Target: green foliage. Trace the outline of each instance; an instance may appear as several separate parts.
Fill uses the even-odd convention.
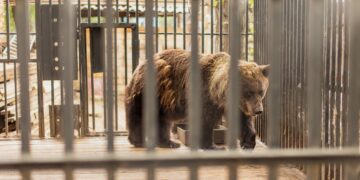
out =
[[[30,32],[35,32],[35,17],[36,13],[35,8],[35,4],[29,4],[29,20]],[[9,8],[9,28],[10,32],[16,32],[15,20],[14,17],[14,8],[10,7]],[[7,22],[6,15],[3,18],[5,19],[4,22]],[[4,7],[3,11],[6,12],[6,7]]]

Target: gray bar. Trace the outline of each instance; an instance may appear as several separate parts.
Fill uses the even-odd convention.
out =
[[[74,168],[103,168],[110,164],[119,168],[124,167],[143,167],[156,164],[157,167],[171,167],[188,166],[190,163],[195,165],[200,164],[204,166],[227,165],[231,162],[237,164],[260,164],[265,165],[273,163],[278,163],[295,164],[301,162],[305,164],[316,163],[342,162],[357,163],[360,161],[360,155],[357,150],[357,148],[343,148],[342,150],[336,149],[305,149],[301,151],[285,150],[281,151],[272,149],[250,153],[245,152],[241,153],[237,151],[215,151],[193,152],[175,153],[171,152],[155,153],[133,153],[125,152],[118,154],[113,153],[90,157],[79,154],[72,154],[56,156],[42,157],[37,156],[25,157],[20,157],[16,159],[0,160],[0,170],[25,168],[34,169],[51,169],[64,168],[66,165]]]
[[[360,29],[360,11],[359,13],[360,5],[360,1],[351,1],[349,7],[349,15],[350,13],[349,19],[350,23],[349,34],[350,45],[349,50],[349,66],[350,70],[349,75],[349,83],[348,106],[348,118],[347,122],[348,126],[347,142],[347,146],[359,147],[359,122],[360,92],[359,94],[360,84],[358,79],[360,76],[360,61],[359,63],[360,56],[360,52],[358,48],[360,47],[360,37],[358,33]]]
[[[349,72],[349,86],[348,100],[348,115],[347,124],[346,145],[350,147],[354,147],[356,149],[355,152],[358,152],[359,146],[359,122],[360,92],[359,94],[360,84],[358,79],[360,76],[360,61],[359,63],[360,56],[360,52],[358,48],[360,47],[360,37],[358,33],[360,29],[360,11],[359,13],[360,5],[360,1],[348,1],[349,15]],[[356,172],[354,164],[346,164],[345,169],[345,179],[356,179]]]
[[[190,175],[190,179],[193,180],[194,180],[198,179],[199,175],[199,173],[198,168],[199,170],[198,166],[193,164],[194,165],[189,166],[190,173],[189,171]]]
[[[112,44],[113,46],[112,40],[113,36],[113,15],[112,0],[107,0],[106,3],[106,39],[106,51],[106,60],[105,65],[106,79],[105,84],[106,82],[106,103],[107,107],[105,112],[106,114],[107,130],[108,135],[107,136],[107,148],[108,152],[113,152],[114,150],[114,134],[113,130],[114,110],[114,106],[113,79],[113,49]]]
[[[28,0],[21,0],[17,1],[15,14],[16,13],[17,22],[18,44],[18,57],[20,61],[20,86],[21,97],[20,101],[21,113],[22,118],[21,119],[21,131],[22,153],[25,154],[30,153],[30,143],[29,145],[30,137],[30,112],[29,95],[29,91],[28,60],[30,59],[29,44],[29,29],[28,4]]]
[[[310,0],[308,6],[309,10],[308,11],[308,59],[308,87],[307,91],[312,93],[308,93],[308,119],[310,123],[309,126],[309,147],[319,147],[321,139],[320,140],[321,135],[319,130],[321,129],[321,100],[322,102],[321,95],[322,83],[320,73],[323,69],[322,67],[323,35],[323,0]]]
[[[237,180],[238,173],[237,172],[237,164],[235,163],[230,163],[230,165],[228,167],[229,174],[229,178],[227,179],[232,180]]]
[[[188,106],[189,116],[190,142],[191,150],[196,151],[200,147],[199,144],[201,137],[201,112],[202,114],[201,107],[201,87],[199,82],[201,82],[200,71],[199,59],[198,52],[198,20],[199,4],[199,0],[192,0],[191,3],[191,52],[190,73],[189,80],[190,84],[189,95],[188,101],[189,99],[189,108]]]
[[[270,84],[269,89],[269,101],[271,104],[268,111],[269,115],[269,119],[267,121],[267,132],[268,144],[270,148],[280,148],[280,119],[281,115],[280,113],[281,101],[280,96],[281,98],[281,54],[282,50],[281,47],[282,33],[279,29],[282,25],[282,15],[283,11],[282,6],[282,0],[270,0],[268,6],[268,11],[269,23],[268,30],[269,30],[267,46],[265,49],[268,49],[268,52],[264,52],[269,54],[269,63],[271,66],[271,68],[269,80]],[[269,179],[276,179],[277,175],[277,166],[274,165],[270,168]]]
[[[231,58],[230,60],[229,75],[229,86],[227,94],[227,105],[228,109],[227,116],[228,121],[227,142],[228,147],[233,150],[237,148],[237,143],[239,131],[239,117],[240,117],[238,108],[240,104],[239,103],[240,90],[239,85],[239,75],[238,70],[239,72],[238,65],[240,56],[241,44],[240,39],[240,35],[241,31],[238,29],[241,25],[240,21],[241,21],[239,8],[241,3],[240,4],[240,0],[234,0],[229,3],[229,12],[230,10],[229,16],[230,20],[229,25],[229,32],[230,36],[229,41],[229,50]]]
[[[73,98],[73,87],[74,69],[72,66],[75,59],[75,51],[74,42],[75,38],[74,29],[75,29],[74,24],[74,8],[71,3],[71,0],[64,0],[64,4],[60,8],[60,15],[61,23],[59,31],[61,32],[60,37],[64,34],[63,38],[59,38],[64,44],[59,46],[60,56],[60,61],[64,69],[61,75],[63,82],[64,80],[65,96],[65,104],[62,109],[63,130],[63,134],[65,143],[65,152],[69,153],[73,151],[73,139],[74,125],[73,121],[74,117]]]
[[[322,60],[323,54],[323,42],[324,4],[324,0],[309,0],[307,8],[308,8],[307,20],[308,24],[307,49],[308,54],[307,63],[308,72],[307,81],[308,81],[307,92],[312,92],[307,94],[307,107],[309,127],[309,133],[308,146],[314,148],[321,146],[321,129],[322,107],[322,77],[318,74],[322,74],[323,68]],[[309,179],[319,179],[319,169],[317,165],[312,165],[307,167],[309,171],[308,176]]]
[[[38,92],[37,90],[38,96],[38,104],[39,124],[39,137],[44,138],[45,136],[45,130],[44,113],[44,109],[43,90],[43,83],[42,78],[43,80],[43,75],[41,70],[37,70],[37,80]],[[40,4],[41,4],[40,0],[36,0],[35,2],[36,16],[36,41],[39,42],[41,41],[41,36],[42,36],[40,24],[41,19],[40,10]],[[37,62],[42,62],[41,59],[41,47],[37,45],[37,57],[38,61]],[[39,69],[41,68],[41,64],[37,63],[37,68]],[[14,68],[14,76],[16,73],[16,68]],[[15,101],[17,102],[17,98],[16,97]],[[17,91],[17,88],[14,89]],[[15,67],[16,63],[14,63]],[[16,75],[15,78],[16,80]],[[16,81],[15,84],[17,83]]]
[[[269,3],[269,32],[268,36],[269,40],[267,45],[269,49],[269,63],[271,66],[270,76],[269,96],[269,101],[271,104],[268,109],[269,114],[267,134],[268,138],[268,143],[271,148],[279,148],[280,146],[280,111],[281,103],[280,99],[281,95],[281,52],[282,52],[281,47],[282,32],[278,28],[282,26],[282,17],[281,15],[283,11],[282,9],[281,0],[270,0]]]
[[[17,21],[17,25],[16,30],[17,28],[18,44],[18,57],[20,61],[20,87],[21,97],[20,101],[21,113],[22,118],[21,119],[21,144],[22,142],[21,151],[23,156],[27,156],[30,152],[30,120],[31,122],[30,114],[29,91],[28,60],[30,59],[29,44],[29,28],[28,5],[28,0],[21,0],[17,2],[15,12]],[[26,180],[31,178],[30,171],[24,167],[21,171],[22,178]]]
[[[267,168],[268,170],[268,179],[271,180],[276,180],[277,178],[278,170],[277,166],[271,163],[272,164],[269,164]]]
[[[150,164],[148,167],[147,172],[147,180],[155,180],[155,175],[156,177],[155,173],[156,174],[154,166],[154,164]]]
[[[157,115],[156,82],[155,80],[156,76],[156,72],[153,59],[154,50],[153,33],[153,28],[152,24],[154,15],[153,8],[153,4],[152,0],[146,0],[145,5],[146,9],[145,13],[146,25],[145,23],[146,39],[146,56],[147,62],[145,80],[145,93],[144,105],[145,125],[144,129],[145,133],[144,132],[145,137],[144,138],[146,142],[147,149],[150,151],[154,151],[157,141],[157,128],[158,124],[157,121],[158,113]]]

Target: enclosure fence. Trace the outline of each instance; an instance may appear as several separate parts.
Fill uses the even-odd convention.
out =
[[[227,166],[229,170],[229,179],[237,179],[237,167],[242,164],[265,164],[269,170],[269,179],[277,179],[279,165],[292,164],[303,166],[309,179],[326,179],[333,177],[348,179],[359,179],[359,130],[360,84],[357,79],[360,75],[360,35],[360,1],[314,0],[301,1],[271,0],[267,1],[255,0],[255,62],[271,64],[270,81],[267,103],[267,113],[256,120],[260,137],[268,144],[269,149],[259,152],[251,152],[237,149],[239,118],[238,106],[239,92],[236,64],[240,56],[241,45],[240,40],[241,33],[239,29],[242,21],[239,10],[242,0],[229,0],[229,17],[228,48],[231,58],[228,110],[227,151],[199,151],[201,124],[200,94],[198,52],[203,51],[199,47],[198,36],[205,36],[198,32],[200,1],[194,0],[190,1],[191,15],[190,48],[191,52],[189,101],[190,151],[179,153],[160,153],[155,149],[157,141],[157,124],[156,73],[152,56],[157,49],[157,32],[153,28],[157,3],[149,0],[145,1],[145,50],[147,65],[145,87],[145,136],[147,152],[134,154],[130,152],[117,154],[114,148],[114,136],[116,112],[115,83],[116,72],[113,63],[115,54],[113,50],[118,46],[113,40],[115,23],[113,14],[119,10],[112,8],[114,1],[106,0],[105,22],[96,26],[104,29],[105,48],[101,52],[100,57],[104,57],[104,90],[105,134],[107,138],[107,155],[95,157],[84,157],[73,152],[73,135],[75,110],[73,81],[78,76],[85,79],[74,68],[77,64],[77,45],[82,43],[76,39],[78,32],[81,37],[86,30],[81,31],[75,22],[81,22],[80,16],[74,16],[82,10],[74,8],[75,1],[65,0],[60,2],[59,15],[58,24],[59,38],[56,44],[52,42],[52,46],[58,47],[59,62],[54,60],[53,67],[59,66],[57,79],[62,82],[61,113],[61,131],[65,144],[65,153],[59,157],[46,156],[36,157],[31,155],[29,75],[30,53],[29,49],[31,41],[29,29],[29,0],[18,0],[15,7],[15,15],[17,22],[18,55],[20,80],[20,127],[22,150],[22,155],[13,161],[0,160],[0,169],[15,169],[21,171],[23,179],[30,179],[32,170],[45,169],[64,169],[66,179],[73,179],[73,170],[84,168],[107,168],[108,179],[115,179],[115,170],[121,167],[140,167],[147,168],[147,179],[156,179],[155,168],[185,166],[190,169],[190,179],[198,179],[198,170],[200,166],[219,165]],[[37,42],[42,42],[44,34],[37,34]],[[42,2],[35,1],[38,13]],[[89,70],[81,68],[81,74]],[[98,9],[98,22],[100,22],[100,14]],[[39,78],[44,75],[40,70]],[[87,56],[79,52],[78,56]],[[82,108],[89,109],[81,103]],[[127,21],[130,15],[127,10]],[[92,21],[89,14],[88,22]],[[165,39],[168,32],[164,31]],[[187,32],[179,35],[186,36]],[[39,62],[36,67],[41,68]]]
[[[276,27],[276,31],[281,32],[281,37],[275,37],[281,40],[278,52],[280,61],[281,83],[278,87],[281,94],[279,98],[281,102],[280,109],[280,144],[281,148],[302,149],[312,145],[326,149],[347,147],[353,145],[347,139],[357,135],[352,133],[358,130],[356,117],[350,114],[355,107],[350,108],[349,105],[356,95],[350,93],[352,86],[356,86],[351,78],[354,73],[350,68],[355,68],[351,61],[355,56],[350,47],[357,36],[349,33],[354,31],[356,18],[350,8],[354,5],[355,1],[338,1],[328,0],[321,3],[317,9],[312,12],[312,4],[307,1],[283,1],[280,12],[282,24]],[[269,38],[268,33],[271,27],[270,2],[266,1],[256,1],[254,8],[255,16],[255,59],[260,63],[269,63],[269,55],[274,51],[273,44],[269,44]],[[342,179],[345,173],[342,165],[337,163],[321,165],[321,179]],[[268,112],[258,118],[257,130],[262,140],[268,142],[267,130]],[[272,111],[273,101],[269,99],[267,111]],[[314,119],[319,120],[317,126],[311,126]],[[316,143],[309,141],[317,138]],[[317,35],[311,34],[316,30]],[[312,130],[315,135],[311,137]],[[311,56],[316,53],[316,57]]]

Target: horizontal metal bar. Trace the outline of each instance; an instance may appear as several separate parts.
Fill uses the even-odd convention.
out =
[[[14,32],[8,32],[10,33],[4,32],[0,32],[0,35],[15,35],[18,33]],[[36,35],[36,32],[29,32],[29,35]]]
[[[114,28],[136,28],[137,26],[137,24],[133,23],[113,23],[112,26]],[[100,27],[104,27],[104,28],[108,25],[105,23],[81,23],[80,26],[82,28]]]
[[[223,35],[227,35],[226,36],[230,34],[228,33],[221,33],[223,34],[217,33],[212,34],[217,36]],[[255,34],[252,33],[247,34],[245,33],[241,33],[241,35],[248,35],[250,36]],[[174,33],[172,32],[168,32],[167,35],[173,35]],[[211,33],[204,33],[204,35],[209,36],[211,35]],[[165,33],[159,32],[157,33],[160,35],[165,35]],[[184,35],[184,33],[175,33],[177,35]],[[139,34],[147,34],[144,32],[139,32]],[[191,35],[191,33],[185,33],[185,35]],[[199,36],[203,35],[202,33],[198,33]]]
[[[134,153],[108,154],[93,156],[89,157],[84,155],[70,153],[66,155],[64,154],[57,156],[48,156],[44,155],[40,156],[20,156],[16,159],[0,160],[0,170],[11,169],[16,169],[27,168],[32,170],[37,169],[52,169],[68,167],[79,168],[103,168],[109,165],[120,168],[121,167],[146,167],[152,163],[156,163],[157,167],[165,167],[186,166],[190,164],[198,164],[203,166],[226,165],[230,162],[237,164],[261,164],[266,165],[274,163],[290,164],[294,163],[322,163],[337,162],[360,163],[360,152],[355,148],[345,148],[341,150],[337,149],[305,149],[301,151],[291,149],[282,151],[269,149],[259,152],[235,151],[210,151],[200,152],[192,151],[177,153],[172,152],[154,153]]]
[[[0,59],[0,63],[12,63],[12,62],[16,63],[20,63],[19,59]],[[39,61],[36,59],[30,59],[29,58],[28,63],[36,63]]]

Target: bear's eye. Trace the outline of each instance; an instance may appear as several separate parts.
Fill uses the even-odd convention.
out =
[[[246,97],[250,97],[254,96],[255,93],[252,91],[247,91],[245,95]]]
[[[264,91],[261,90],[260,92],[259,90],[259,94],[262,95],[264,94]]]

